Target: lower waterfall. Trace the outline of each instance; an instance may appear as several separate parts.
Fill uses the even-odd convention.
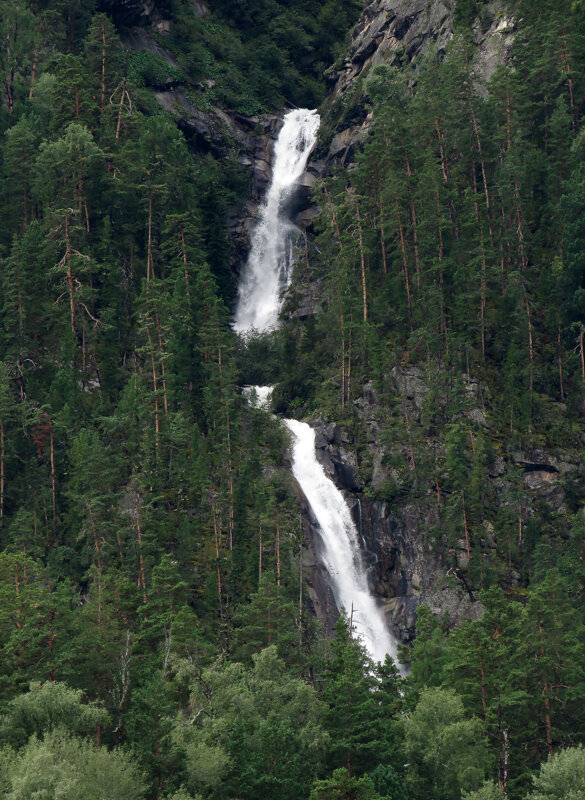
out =
[[[275,148],[272,182],[257,225],[252,235],[250,256],[242,275],[233,328],[245,336],[270,330],[276,326],[281,303],[280,294],[289,285],[294,237],[300,232],[286,216],[286,205],[303,173],[311,151],[316,141],[319,118],[315,111],[299,109],[286,114]],[[383,661],[388,653],[396,661],[396,644],[388,628],[383,611],[368,588],[367,571],[362,558],[358,534],[343,496],[326,474],[316,458],[314,430],[307,424],[293,420],[284,420],[293,437],[293,474],[306,497],[318,522],[323,543],[323,557],[336,605],[351,615],[357,632],[374,661]],[[243,393],[255,407],[267,407],[272,387],[244,387]]]
[[[294,438],[292,453],[294,475],[307,499],[318,522],[324,550],[322,557],[330,579],[331,588],[338,608],[344,607],[347,614],[352,616],[355,628],[374,661],[383,661],[387,653],[397,662],[396,645],[388,629],[383,612],[369,590],[366,571],[360,549],[358,533],[343,495],[326,475],[322,466],[316,458],[315,441],[315,432],[308,424],[290,419],[284,421]]]

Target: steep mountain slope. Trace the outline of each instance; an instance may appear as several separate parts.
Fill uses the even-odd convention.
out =
[[[584,219],[583,123],[585,18],[582,3],[373,2],[359,21],[359,3],[288,0],[125,2],[2,0],[0,232],[0,662],[2,763],[0,792],[10,798],[105,791],[111,798],[322,800],[332,795],[417,800],[492,797],[533,798],[532,777],[550,754],[569,748],[570,782],[579,772],[585,702],[583,573]],[[317,531],[288,469],[288,440],[278,421],[242,401],[242,383],[276,383],[274,410],[314,422],[321,461],[345,492],[371,560],[370,575],[412,667],[404,682],[391,664],[372,666],[345,618],[334,622],[327,582],[307,545]],[[244,342],[230,330],[230,309],[254,209],[269,179],[268,156],[282,110],[292,103],[320,104],[326,125],[294,213],[311,237],[300,258],[279,331]],[[347,57],[342,40],[357,19]],[[308,611],[320,608],[325,630]]]
[[[415,605],[422,600],[453,623],[482,613],[477,592],[495,580],[512,592],[530,584],[545,546],[563,558],[565,531],[580,530],[576,492],[581,480],[582,405],[581,342],[571,299],[570,272],[562,267],[559,254],[568,239],[558,216],[579,146],[573,59],[563,22],[559,19],[560,50],[553,47],[545,8],[536,7],[517,23],[511,7],[482,3],[480,16],[466,29],[463,11],[439,4],[372,3],[354,30],[350,51],[325,105],[324,140],[312,169],[329,176],[318,193],[322,231],[311,266],[301,265],[296,295],[317,278],[312,294],[320,291],[327,312],[303,335],[339,368],[315,375],[301,345],[283,387],[284,396],[343,423],[324,439],[325,460],[358,471],[355,509],[377,561],[371,578],[387,601],[395,631],[405,639],[413,634]],[[540,87],[531,83],[532,58],[547,64],[552,94],[543,102]],[[557,174],[531,171],[530,162],[543,164],[552,157],[560,165]],[[539,193],[555,211],[545,220],[535,205]],[[551,316],[547,304],[551,291],[559,301],[559,316]],[[563,145],[548,132],[557,124],[566,132]]]

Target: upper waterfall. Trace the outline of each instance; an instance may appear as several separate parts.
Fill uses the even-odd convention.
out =
[[[387,653],[398,663],[395,642],[388,629],[383,611],[368,587],[367,574],[363,561],[356,528],[351,517],[349,509],[340,491],[326,475],[315,454],[315,432],[308,424],[288,419],[285,423],[294,436],[292,456],[293,473],[307,499],[318,522],[324,550],[322,557],[330,578],[333,595],[338,608],[344,607],[347,614],[352,616],[356,630],[374,661],[383,661]]]
[[[280,294],[290,283],[293,250],[298,229],[283,212],[287,201],[304,171],[310,154],[316,142],[320,119],[316,110],[298,109],[287,114],[275,145],[272,181],[260,213],[259,221],[253,232],[249,257],[240,280],[238,300],[233,327],[237,332],[244,333],[252,331],[264,332],[276,326],[280,309]]]

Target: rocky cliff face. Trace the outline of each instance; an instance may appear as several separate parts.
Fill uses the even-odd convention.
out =
[[[371,387],[367,387],[359,404],[370,418],[364,417],[364,422],[369,425],[373,439],[362,446],[359,454],[340,427],[320,419],[315,421],[318,457],[331,478],[342,491],[362,539],[364,560],[367,565],[370,586],[385,608],[388,624],[397,640],[408,642],[415,634],[416,608],[423,601],[441,618],[447,617],[450,624],[455,625],[465,618],[472,618],[481,614],[481,606],[454,573],[430,547],[426,540],[425,531],[436,522],[436,510],[431,504],[410,502],[395,505],[378,498],[371,483],[365,483],[359,475],[358,459],[373,453],[382,462],[383,451],[378,442],[375,419],[379,417],[380,405]],[[311,570],[314,607],[328,631],[332,631],[336,613],[335,605],[328,587],[327,576],[319,562],[319,530],[305,502],[306,533],[314,557],[306,561]]]
[[[366,8],[354,30],[348,52],[341,68],[330,76],[332,87],[324,107],[332,137],[327,147],[321,149],[319,156],[329,163],[348,164],[367,135],[371,121],[360,82],[372,68],[380,64],[402,67],[410,73],[411,80],[415,82],[418,64],[432,53],[442,56],[454,35],[454,20],[455,0],[374,0]],[[505,13],[503,0],[493,0],[483,8],[481,17],[474,27],[474,40],[476,45],[475,70],[479,82],[486,83],[498,65],[507,60],[514,37],[514,20]]]
[[[429,482],[424,489],[399,491],[401,476],[409,473],[412,452],[406,437],[398,435],[392,441],[388,437],[389,406],[382,403],[374,387],[368,383],[354,403],[360,433],[349,435],[339,426],[318,417],[313,422],[319,459],[331,478],[343,492],[362,538],[371,588],[385,606],[389,626],[397,638],[405,643],[415,635],[416,607],[422,602],[450,625],[482,615],[476,589],[469,582],[466,544],[463,539],[449,545],[446,534],[436,539],[444,514],[446,497]],[[553,453],[546,449],[526,451],[519,449],[490,454],[486,489],[496,506],[509,506],[513,486],[522,490],[522,508],[513,507],[519,531],[547,507],[550,514],[566,513],[571,485],[579,482],[576,453],[567,448]],[[424,421],[431,389],[423,368],[413,366],[396,368],[389,378],[395,406],[402,420],[393,426],[399,435],[408,421],[412,438],[418,441],[415,458],[431,457],[443,463],[446,449],[445,432],[439,427],[430,435]],[[319,529],[303,499],[306,537],[312,548],[305,561],[311,576],[313,605],[327,630],[332,630],[336,611],[324,571],[319,564]],[[465,414],[471,431],[481,431],[489,438],[491,434],[489,396],[479,382],[463,374],[459,379],[468,400]],[[497,544],[493,523],[486,521],[472,532],[476,543],[473,556],[494,563]],[[500,582],[511,587],[519,585],[520,577],[511,566],[504,566]]]

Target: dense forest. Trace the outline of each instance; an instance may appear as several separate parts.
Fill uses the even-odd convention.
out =
[[[327,94],[364,4],[355,0],[214,0],[208,4],[171,0],[155,4],[167,24],[151,35],[171,58],[127,47],[132,25],[121,4],[92,0],[0,0],[0,680],[0,795],[11,800],[47,799],[288,800],[556,800],[585,797],[585,547],[583,421],[585,414],[585,6],[584,2],[456,0],[450,46],[410,64],[407,54],[364,71],[344,97]],[[275,384],[274,412],[309,419],[319,414],[344,428],[358,456],[360,492],[383,499],[398,517],[408,508],[426,509],[425,548],[484,613],[458,623],[418,606],[415,638],[401,647],[407,678],[390,661],[374,666],[344,612],[328,638],[307,602],[304,531],[294,482],[286,466],[287,436],[277,417],[247,406],[240,391],[243,383]],[[250,193],[249,176],[226,142],[223,153],[196,151],[155,96],[160,87],[183,85],[192,106],[203,113],[216,107],[247,116],[322,104],[320,151],[357,116],[370,118],[369,134],[353,161],[330,168],[313,189],[320,212],[296,268],[279,331],[243,340],[228,325],[237,287],[228,221]],[[514,47],[486,84],[476,68],[477,35],[495,16],[514,18]],[[372,450],[358,402],[367,384],[375,394],[385,480],[373,483]],[[424,403],[417,414],[395,388],[391,375],[410,367],[425,379]],[[546,460],[554,492],[536,492],[521,464]],[[298,314],[308,292],[317,313]]]

